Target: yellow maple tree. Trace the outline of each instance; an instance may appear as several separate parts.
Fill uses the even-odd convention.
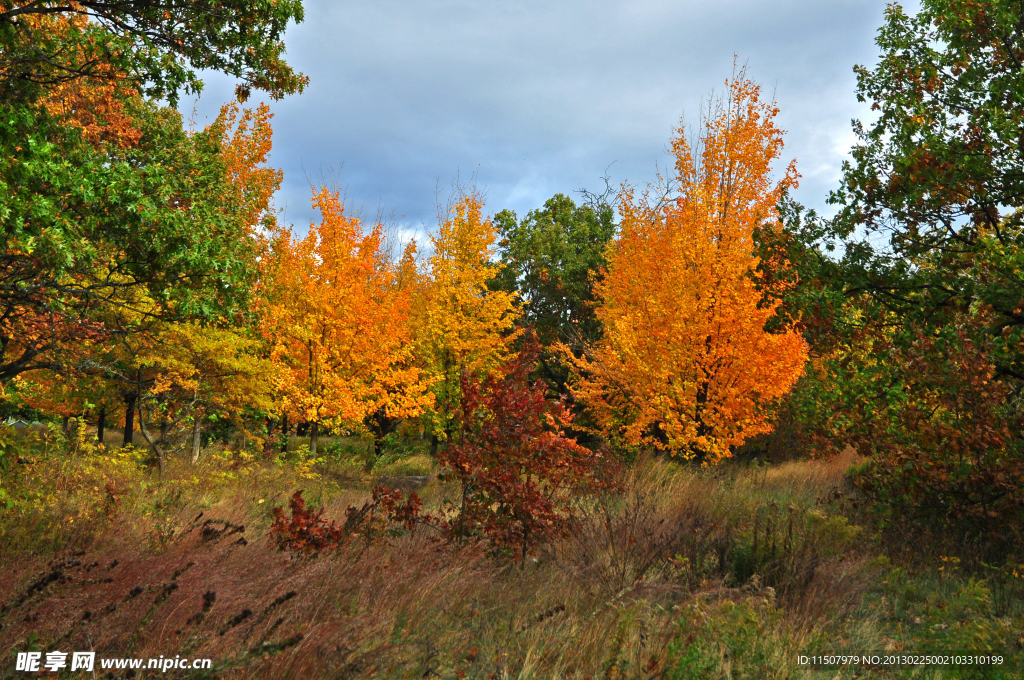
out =
[[[727,85],[727,97],[708,104],[696,140],[690,140],[681,128],[672,141],[676,180],[673,190],[654,199],[649,192],[639,197],[628,187],[621,192],[620,233],[609,248],[607,276],[595,286],[600,302],[597,311],[605,335],[579,359],[564,351],[576,368],[574,395],[587,405],[606,434],[631,445],[650,446],[710,464],[730,455],[733,448],[751,436],[772,431],[765,407],[788,391],[804,370],[808,347],[792,327],[773,333],[764,331],[777,306],[765,302],[758,288],[757,258],[753,252],[753,230],[779,221],[777,206],[784,193],[798,183],[795,162],[788,165],[777,182],[772,177],[772,166],[782,153],[783,133],[774,123],[778,110],[774,102],[761,102],[759,87],[739,72]]]
[[[162,469],[171,442],[179,438],[178,425],[187,425],[190,442],[190,459],[194,465],[201,457],[201,431],[203,420],[215,414],[232,420],[244,432],[248,431],[239,415],[245,410],[269,411],[273,406],[273,394],[276,383],[276,365],[262,355],[262,343],[238,328],[207,326],[191,323],[164,324],[138,344],[140,350],[134,358],[140,380],[134,387],[138,396],[140,432],[157,455]]]
[[[323,188],[312,201],[322,216],[321,223],[311,225],[307,237],[297,240],[286,230],[279,230],[269,252],[265,269],[264,334],[273,347],[272,356],[282,367],[283,412],[310,423],[310,452],[315,454],[321,428],[361,431],[368,416],[382,410],[389,418],[416,417],[433,400],[420,369],[413,365],[408,293],[397,284],[397,268],[382,253],[383,227],[379,222],[367,230],[358,218],[346,214],[338,193]]]
[[[483,215],[483,204],[479,196],[472,194],[461,197],[441,219],[438,230],[430,236],[433,250],[428,262],[429,270],[422,286],[421,320],[418,336],[418,353],[421,363],[431,378],[436,399],[430,422],[435,452],[438,441],[449,438],[461,403],[461,381],[463,374],[481,377],[493,374],[511,355],[516,333],[512,330],[517,316],[514,293],[488,290],[487,283],[495,278],[500,265],[493,262],[496,232],[492,222]]]

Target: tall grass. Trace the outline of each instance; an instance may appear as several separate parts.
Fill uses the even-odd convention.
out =
[[[99,656],[185,656],[213,658],[218,678],[600,678],[770,678],[823,677],[795,663],[798,653],[841,646],[875,650],[901,643],[902,625],[930,608],[933,626],[939,599],[932,591],[908,594],[907,585],[925,583],[886,565],[873,532],[852,525],[842,511],[853,491],[842,474],[853,458],[785,463],[772,467],[732,465],[704,471],[661,460],[642,460],[628,470],[623,492],[580,499],[573,531],[521,562],[496,561],[479,544],[458,548],[443,543],[426,527],[370,546],[356,542],[335,553],[300,559],[274,550],[267,534],[271,510],[298,488],[330,518],[342,518],[346,507],[366,501],[375,472],[336,474],[330,463],[300,473],[292,466],[226,452],[210,456],[200,468],[174,463],[162,478],[131,455],[96,451],[36,465],[67,466],[62,494],[43,494],[42,472],[20,480],[39,491],[35,507],[24,506],[0,519],[0,649],[23,649],[34,633],[44,649],[95,650]],[[992,590],[963,591],[969,576],[945,577],[946,601],[977,617],[992,616]],[[963,633],[992,641],[1009,639],[1020,624],[1010,616],[1006,623]],[[434,480],[423,490],[429,506],[452,492]]]

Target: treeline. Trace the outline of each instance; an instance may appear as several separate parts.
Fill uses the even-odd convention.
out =
[[[679,130],[671,141],[675,172],[663,185],[574,200],[560,194],[522,218],[506,210],[489,217],[477,193],[457,191],[420,253],[413,241],[397,252],[384,224],[361,221],[326,187],[312,196],[321,218],[303,238],[277,222],[271,201],[282,175],[264,166],[272,136],[268,109],[241,106],[254,88],[278,97],[301,90],[306,80],[283,64],[280,33],[303,14],[299,2],[123,5],[26,3],[0,5],[4,89],[0,173],[6,246],[0,276],[0,374],[9,406],[123,425],[127,442],[137,426],[162,468],[170,455],[200,460],[204,430],[226,422],[263,444],[301,424],[314,458],[323,433],[363,434],[382,452],[401,427],[430,439],[431,454],[456,475],[476,475],[480,509],[530,479],[529,494],[563,484],[554,466],[600,485],[603,460],[628,460],[641,449],[713,466],[754,438],[772,434],[800,452],[823,453],[853,445],[867,460],[853,477],[877,512],[959,531],[964,539],[1002,548],[1017,544],[1024,514],[1021,409],[1024,286],[1021,277],[1024,111],[1022,12],[1014,3],[926,0],[915,17],[892,5],[878,39],[882,59],[874,70],[858,68],[858,94],[880,113],[874,125],[856,127],[860,140],[830,201],[839,213],[828,220],[806,211],[788,197],[798,180],[795,162],[785,165],[777,108],[741,70],[706,109],[693,137]],[[196,89],[195,68],[215,68],[242,78],[237,98],[206,131],[187,131],[178,112],[157,103]]]
[[[1024,78],[1018,64],[1024,51],[1024,11],[1018,2],[924,0],[916,17],[891,4],[877,39],[881,57],[875,69],[856,67],[859,99],[870,102],[878,120],[869,126],[854,125],[859,140],[845,166],[841,185],[829,198],[839,215],[828,221],[790,207],[782,231],[764,232],[764,251],[784,256],[793,264],[785,273],[792,286],[780,296],[784,318],[797,318],[812,349],[812,362],[785,407],[804,444],[825,452],[851,444],[868,460],[854,478],[885,522],[899,521],[955,536],[967,548],[1020,549],[1024,512],[1024,403],[1020,400],[1024,379],[1024,285],[1022,261],[1024,202]]]

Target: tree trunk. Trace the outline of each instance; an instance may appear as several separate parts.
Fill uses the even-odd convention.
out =
[[[139,425],[140,430],[147,442],[153,449],[157,456],[161,475],[165,472],[165,461],[166,455],[160,444],[161,442],[153,438],[146,427],[145,419],[140,412]]]
[[[431,434],[431,446],[430,453],[431,457],[436,458],[438,449],[439,440],[436,434]]]
[[[310,444],[309,448],[311,457],[315,457],[317,451],[318,431],[318,423],[314,421],[315,422],[310,423]]]
[[[201,417],[197,414],[194,418],[192,433],[192,440],[191,463],[194,465],[198,463],[201,455]]]
[[[126,407],[123,441],[124,445],[133,445],[135,408],[136,396],[134,395],[125,396],[125,409]]]
[[[69,416],[64,415],[62,423],[62,430],[64,435],[67,435],[69,430]]]
[[[703,437],[711,434],[711,430],[705,422],[705,417],[709,392],[709,383],[705,379],[698,387],[696,397],[695,416],[697,435]],[[707,457],[707,452],[704,450],[691,445],[691,449],[695,455],[696,461],[702,465]]]
[[[97,423],[97,439],[100,444],[102,444],[104,440],[105,418],[106,413],[105,406],[101,406],[99,411]]]
[[[289,427],[288,422],[287,414],[286,413],[282,415],[282,431],[283,437],[282,448],[282,452],[287,452],[288,448]]]
[[[371,437],[372,442],[370,448],[370,452],[374,461],[381,453],[387,436],[396,431],[400,421],[396,419],[389,417],[385,408],[381,407],[366,418],[365,423]]]

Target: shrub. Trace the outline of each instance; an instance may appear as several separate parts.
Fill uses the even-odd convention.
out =
[[[882,413],[880,426],[864,433],[855,443],[860,450],[872,453],[870,463],[853,478],[856,484],[881,506],[882,510],[937,529],[955,529],[960,536],[995,548],[1011,539],[1021,540],[1019,527],[1024,519],[1024,421],[1007,384],[998,380],[997,370],[990,358],[993,340],[987,338],[975,339],[970,334],[975,324],[967,324],[934,337],[920,334],[907,350],[892,352],[903,389],[895,389]]]
[[[305,501],[302,496],[302,490],[297,490],[289,502],[291,518],[286,517],[282,509],[278,507],[273,508],[274,521],[271,527],[271,535],[274,539],[279,550],[288,550],[298,553],[311,553],[333,548],[341,544],[343,540],[342,530],[334,522],[322,517],[322,509],[315,512],[306,509]]]
[[[294,554],[313,555],[348,545],[353,539],[362,538],[368,545],[383,535],[396,532],[395,525],[401,525],[410,531],[420,519],[419,511],[422,504],[414,492],[404,503],[401,492],[381,487],[373,489],[372,499],[358,508],[350,506],[346,509],[345,521],[341,526],[323,517],[323,510],[311,511],[307,509],[301,490],[296,491],[289,503],[291,518],[287,517],[280,506],[273,509],[274,519],[270,533],[279,550],[288,550]]]
[[[572,417],[563,402],[546,399],[547,385],[541,381],[527,382],[538,352],[536,341],[528,342],[516,360],[506,365],[501,375],[481,381],[462,375],[461,428],[453,442],[438,455],[443,479],[456,480],[460,489],[459,499],[445,504],[443,528],[449,539],[460,542],[473,537],[485,537],[497,552],[509,551],[522,560],[531,548],[567,530],[572,512],[572,494],[602,487],[602,453],[586,449],[565,435],[564,430],[572,425]]]

